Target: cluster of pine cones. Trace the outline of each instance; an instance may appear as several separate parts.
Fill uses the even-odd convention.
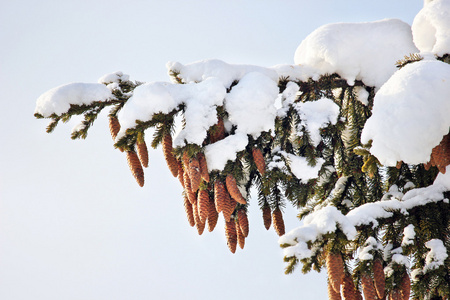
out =
[[[242,250],[249,232],[249,224],[245,205],[248,203],[239,190],[237,181],[232,174],[228,174],[223,182],[218,179],[211,184],[205,156],[201,152],[191,158],[185,151],[181,159],[177,159],[174,154],[171,134],[164,134],[162,142],[162,149],[167,164],[173,176],[178,178],[184,190],[184,206],[190,226],[196,227],[199,235],[203,233],[207,223],[210,233],[214,230],[221,212],[225,222],[225,232],[228,246],[231,252],[235,253],[238,244]],[[148,151],[144,139],[138,137],[136,144],[136,151],[126,150],[127,160],[132,174],[140,186],[144,186],[144,174],[143,167],[148,167]],[[264,227],[269,230],[273,220],[273,227],[279,236],[283,235],[285,231],[283,216],[281,210],[277,208],[272,211],[270,207],[267,205],[262,208]],[[209,133],[211,144],[226,137],[223,121],[220,117],[218,122]],[[265,174],[265,162],[261,149],[255,148],[251,153],[256,166],[261,175]],[[114,140],[121,128],[117,117],[109,117],[109,125],[111,134]]]
[[[398,288],[387,293],[385,289],[385,275],[383,269],[382,261],[380,259],[376,259],[373,264],[372,270],[372,274],[366,273],[362,274],[361,279],[361,285],[365,300],[382,300],[386,299],[393,300],[408,300],[410,296],[411,285],[409,275],[405,272],[400,285]],[[326,257],[326,262],[328,278],[328,295],[330,300],[361,300],[363,299],[360,291],[355,286],[352,275],[345,271],[344,264],[341,254],[337,253],[328,253]]]

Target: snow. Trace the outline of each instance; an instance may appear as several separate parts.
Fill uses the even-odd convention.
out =
[[[70,105],[89,105],[96,101],[106,101],[114,97],[109,89],[105,85],[97,83],[70,83],[53,88],[43,94],[37,99],[35,112],[45,117],[49,117],[53,114],[60,115],[66,112],[70,109]]]
[[[410,224],[404,228],[403,235],[402,243],[401,244],[402,246],[413,245],[415,236],[414,225]]]
[[[412,27],[413,38],[415,45],[419,48],[421,52],[431,52],[439,56],[446,54],[450,54],[450,1],[446,0],[436,0],[425,3],[424,7],[416,16],[413,22]]]
[[[207,145],[204,150],[204,153],[207,161],[208,171],[219,170],[219,171],[223,170],[228,160],[235,160],[237,152],[244,150],[248,143],[248,135],[241,133],[237,133],[233,135],[230,135],[224,139],[212,144]]]
[[[398,71],[382,86],[375,96],[372,116],[367,121],[362,133],[361,140],[363,144],[373,140],[370,151],[383,164],[389,166],[395,166],[398,161],[403,161],[410,164],[428,163],[431,154],[432,148],[439,144],[442,139],[448,132],[450,124],[450,102],[448,98],[450,91],[450,65],[436,60],[424,60],[409,64]]]
[[[112,73],[103,75],[103,76],[98,79],[98,83],[107,84],[114,83],[118,83],[121,81],[128,81],[129,79],[129,75],[125,74],[124,73],[120,71],[117,71]]]
[[[430,270],[438,269],[439,267],[444,265],[444,261],[447,259],[448,255],[446,249],[442,240],[438,239],[433,239],[425,243],[425,246],[430,249],[425,259],[425,265],[423,271],[426,272]]]
[[[382,249],[381,245],[379,245],[379,244],[374,237],[369,237],[366,241],[363,247],[361,248],[359,253],[358,254],[358,259],[361,260],[371,260],[373,259],[373,255],[370,252],[373,250],[380,249],[378,248]]]
[[[302,102],[297,103],[295,107],[301,119],[301,126],[306,128],[310,136],[313,145],[316,146],[320,143],[321,139],[320,133],[320,129],[325,127],[330,124],[336,124],[340,109],[338,105],[334,103],[331,99],[322,98],[316,101]]]
[[[312,69],[311,78],[320,75],[337,73],[351,85],[357,80],[361,80],[368,86],[380,87],[396,71],[395,62],[408,54],[418,52],[412,40],[412,35],[410,26],[402,21],[394,19],[386,19],[381,21],[360,23],[338,23],[325,25],[317,29],[304,39],[296,50],[294,59],[295,63]]]
[[[310,166],[308,163],[306,158],[298,156],[284,152],[280,152],[289,160],[290,171],[291,169],[292,174],[302,182],[306,184],[308,180],[319,177],[317,176],[321,168],[323,163],[325,162],[323,158],[318,158],[315,166]]]

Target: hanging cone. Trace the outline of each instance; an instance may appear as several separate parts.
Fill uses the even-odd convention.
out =
[[[433,148],[432,153],[433,158],[436,165],[441,173],[445,174],[446,170],[446,166],[450,164],[450,134],[446,134],[443,138],[439,145]]]
[[[219,215],[216,210],[215,208],[214,201],[211,201],[211,199],[209,199],[208,214],[207,222],[208,224],[208,228],[209,232],[212,232],[214,229],[217,223]]]
[[[329,300],[341,300],[341,297],[340,292],[336,292],[332,286],[332,285],[329,280],[328,283],[328,294]]]
[[[226,178],[226,186],[229,193],[232,198],[239,203],[244,205],[247,203],[245,199],[242,195],[237,185],[236,180],[233,175],[229,174],[228,174]]]
[[[230,220],[230,221],[225,222],[225,232],[227,240],[227,244],[229,248],[229,250],[233,253],[235,253],[237,245],[237,235],[236,231],[235,222],[234,220]]]
[[[178,173],[178,163],[173,153],[172,138],[170,134],[165,134],[163,138],[162,145],[163,153],[167,164],[171,172],[174,177],[177,177]]]
[[[195,222],[194,217],[192,205],[189,200],[187,196],[185,194],[184,199],[184,205],[187,217],[189,224],[191,227],[195,226]]]
[[[241,209],[239,211],[238,209],[237,215],[239,223],[240,228],[242,233],[243,233],[244,237],[248,237],[249,231],[249,223],[247,215],[245,211],[246,210]]]
[[[185,193],[187,194],[188,198],[192,205],[195,201],[196,203],[196,196],[194,192],[192,192],[191,187],[191,181],[187,172],[185,172],[184,175],[184,179]]]
[[[236,206],[236,201],[232,199],[226,190],[225,189],[224,207],[222,212],[223,212],[224,219],[225,221],[229,221],[233,213]]]
[[[271,225],[272,219],[271,214],[271,210],[269,206],[267,205],[266,205],[262,208],[263,218],[264,225],[266,229],[266,230],[270,230],[269,229]]]
[[[210,139],[210,142],[211,144],[216,142],[225,138],[225,129],[223,119],[220,117],[218,117],[218,123],[210,128],[208,131]]]
[[[177,176],[183,188],[184,189],[185,189],[184,180],[184,173],[183,166],[180,160],[177,160],[178,169]]]
[[[373,268],[374,284],[378,297],[378,298],[382,299],[384,297],[385,293],[385,275],[384,273],[382,261],[380,259],[376,259],[373,264]]]
[[[145,142],[142,138],[142,140],[140,143],[139,138],[136,143],[137,152],[140,160],[143,167],[147,168],[148,166],[149,159],[148,154],[148,150]]]
[[[368,275],[367,274],[363,274],[361,278],[361,282],[364,296],[365,300],[378,300],[377,293],[374,286],[372,278]]]
[[[144,184],[144,172],[139,159],[135,151],[126,151],[127,159],[128,164],[130,169],[138,184],[142,187]]]
[[[196,192],[199,188],[201,181],[201,175],[200,170],[199,163],[196,157],[194,157],[190,159],[189,166],[189,175],[191,182],[191,190],[194,192]]]
[[[197,154],[197,158],[199,162],[201,177],[205,182],[209,182],[210,179],[209,176],[207,164],[206,158],[204,154],[200,152],[200,153]]]
[[[205,222],[202,222],[199,216],[198,208],[197,203],[198,202],[194,202],[192,205],[193,212],[195,224],[199,235],[202,235],[203,232],[205,227]]]
[[[264,175],[265,173],[266,164],[265,163],[264,157],[260,149],[256,148],[252,151],[253,158],[257,168],[261,175]]]
[[[110,117],[109,118],[109,127],[112,138],[114,140],[116,139],[117,135],[120,130],[121,127],[117,117],[113,116],[112,116]]]
[[[344,300],[358,300],[357,297],[356,290],[352,277],[349,273],[345,273],[345,275],[342,284],[342,293]]]
[[[402,300],[401,294],[399,290],[394,290],[390,291],[389,298],[387,299],[392,300]]]
[[[214,184],[214,199],[216,211],[219,213],[222,212],[226,204],[226,192],[225,187],[223,183],[219,181],[216,181]]]
[[[278,208],[277,208],[273,211],[272,215],[274,228],[276,232],[279,236],[281,236],[285,234],[285,229],[284,222],[281,210]]]
[[[236,220],[236,228],[237,238],[238,244],[241,249],[244,249],[245,243],[245,238],[244,234],[243,234],[238,220]]]
[[[411,283],[410,278],[406,271],[405,272],[402,279],[400,289],[400,295],[402,300],[409,300],[411,288]]]
[[[207,191],[205,190],[199,190],[197,198],[197,200],[199,215],[201,222],[205,223],[208,216],[209,210],[209,196]]]
[[[345,275],[344,270],[344,266],[341,254],[328,252],[326,259],[327,272],[329,281],[332,285],[333,289],[337,292],[340,292],[340,287],[343,281]]]

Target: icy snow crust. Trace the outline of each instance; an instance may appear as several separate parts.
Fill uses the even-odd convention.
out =
[[[96,83],[71,83],[56,87],[42,94],[37,100],[35,112],[45,117],[49,117],[53,114],[60,115],[66,112],[70,109],[70,105],[89,105],[93,102],[98,101],[106,101],[114,97],[109,89],[105,85]]]
[[[414,42],[421,52],[431,52],[439,56],[450,53],[450,1],[446,0],[436,0],[425,3],[424,7],[416,16],[412,24],[413,36]]]
[[[294,59],[295,63],[315,70],[315,74],[310,77],[317,78],[321,75],[337,73],[351,85],[357,80],[361,80],[368,86],[380,87],[396,70],[395,62],[408,54],[418,52],[412,40],[412,35],[410,26],[402,21],[394,19],[386,19],[381,21],[361,23],[338,23],[325,25],[317,29],[308,36],[302,42],[296,50]]]
[[[363,144],[373,140],[371,152],[383,164],[389,166],[395,166],[398,161],[413,164],[425,163],[429,161],[432,148],[439,144],[442,139],[448,132],[450,125],[450,103],[449,99],[450,91],[450,65],[436,60],[425,60],[409,64],[395,73],[380,89],[375,96],[372,116],[367,121],[363,130],[361,140]]]

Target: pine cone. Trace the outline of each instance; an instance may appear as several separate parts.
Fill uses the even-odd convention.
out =
[[[199,162],[201,177],[205,182],[209,182],[210,179],[209,176],[207,164],[206,158],[204,154],[200,152],[199,154],[198,152],[197,158]]]
[[[141,143],[139,140],[136,143],[137,152],[140,160],[143,167],[147,168],[148,166],[149,159],[148,154],[148,150],[146,144],[144,140],[143,139]]]
[[[244,205],[247,203],[245,199],[242,195],[237,185],[236,180],[233,175],[229,174],[228,174],[226,178],[226,186],[228,191],[233,199],[239,203]]]
[[[262,208],[263,218],[264,225],[266,229],[266,230],[270,230],[269,229],[271,225],[272,219],[271,214],[271,210],[269,206],[267,205],[266,205]]]
[[[177,175],[180,182],[183,188],[184,189],[185,189],[184,178],[184,173],[183,166],[180,160],[177,160],[178,170]]]
[[[195,192],[198,190],[201,183],[201,176],[199,164],[198,159],[194,157],[190,159],[189,166],[189,175],[191,182],[191,189],[194,193]]]
[[[400,299],[405,300],[409,300],[411,288],[411,282],[408,274],[405,272],[402,279],[400,289]]]
[[[212,232],[214,229],[217,223],[219,215],[216,210],[215,208],[214,201],[210,201],[212,200],[210,198],[208,209],[208,216],[207,220],[208,224],[208,228],[209,232]]]
[[[234,220],[230,220],[230,221],[225,222],[225,232],[229,249],[232,253],[235,253],[237,245],[237,235],[236,231],[235,222]]]
[[[225,138],[225,129],[223,119],[220,117],[218,117],[218,123],[210,128],[208,131],[210,139],[210,142],[211,144],[216,142]]]
[[[247,215],[245,211],[245,210],[242,209],[238,211],[237,214],[238,219],[240,228],[244,236],[244,237],[248,237],[249,231],[249,223]]]
[[[344,267],[343,260],[341,254],[328,252],[326,259],[327,272],[329,281],[332,285],[333,289],[337,292],[340,292],[340,286],[342,283],[345,275],[344,271]]]
[[[252,151],[253,158],[257,168],[261,175],[264,175],[265,173],[266,164],[265,163],[264,157],[260,149],[256,148]]]
[[[373,268],[374,284],[378,297],[378,298],[382,299],[384,297],[385,293],[385,275],[384,273],[382,261],[380,259],[376,259],[373,264]]]
[[[349,273],[345,273],[345,275],[342,284],[342,292],[344,300],[357,300],[356,288],[355,287],[352,277]]]
[[[281,210],[278,208],[277,208],[273,211],[272,215],[274,227],[275,230],[278,235],[281,236],[285,234],[285,229],[284,222]]]
[[[363,274],[361,278],[361,282],[365,300],[378,300],[377,293],[374,286],[372,278],[368,275],[367,274]]]
[[[196,196],[194,192],[192,192],[191,187],[191,181],[187,172],[184,172],[184,179],[185,193],[187,194],[188,198],[192,205],[195,201],[196,203]]]
[[[402,298],[399,290],[391,290],[389,296],[389,300],[402,300]]]
[[[329,300],[341,300],[341,297],[340,292],[336,292],[333,287],[329,280],[327,285],[328,287],[328,294]]]
[[[200,220],[204,223],[206,222],[208,216],[209,210],[209,196],[207,191],[205,190],[199,190],[197,198],[197,202],[198,206]]]
[[[238,244],[241,249],[244,249],[245,243],[245,237],[242,231],[238,220],[236,220],[236,228],[237,238]]]
[[[172,138],[170,134],[166,134],[163,138],[162,145],[163,153],[167,164],[171,172],[174,177],[177,177],[178,173],[178,163],[173,153]]]
[[[194,217],[192,205],[189,200],[187,196],[185,194],[184,199],[184,205],[187,217],[189,224],[191,227],[195,226],[195,222]]]
[[[110,117],[109,118],[109,127],[112,138],[114,140],[116,139],[117,135],[120,130],[121,127],[117,117],[113,116],[112,116]]]
[[[139,159],[135,151],[127,151],[126,153],[127,157],[127,161],[130,169],[138,184],[142,187],[144,184],[144,172]]]
[[[232,199],[226,190],[225,189],[224,207],[222,213],[223,211],[223,214],[225,221],[229,221],[234,211],[236,205],[236,201]]]
[[[195,224],[199,235],[202,235],[203,232],[205,227],[205,222],[202,222],[199,215],[198,209],[197,202],[194,202],[192,205],[193,212]]]
[[[226,204],[226,200],[227,195],[224,184],[221,182],[220,181],[216,181],[214,184],[214,198],[216,211],[219,213],[223,211]]]

